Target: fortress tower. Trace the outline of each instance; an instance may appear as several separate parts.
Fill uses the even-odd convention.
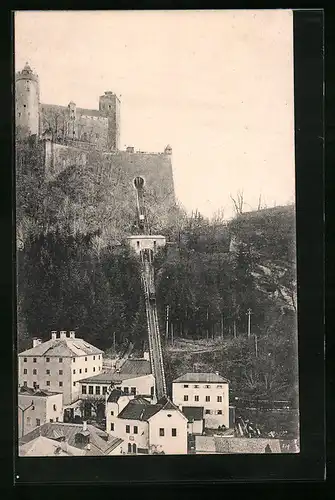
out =
[[[16,127],[22,137],[27,137],[31,135],[39,136],[39,85],[38,76],[34,74],[27,62],[24,69],[16,74],[15,84],[16,104]]]
[[[108,117],[108,150],[119,150],[120,134],[120,101],[116,94],[110,91],[105,91],[105,94],[99,98],[99,110],[102,116]]]

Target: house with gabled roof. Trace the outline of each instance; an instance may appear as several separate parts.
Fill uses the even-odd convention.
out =
[[[101,456],[119,454],[123,454],[122,446],[123,440],[118,437],[112,436],[92,425],[83,422],[83,424],[63,423],[47,423],[32,431],[19,439],[19,453],[22,449],[24,453],[29,446],[24,446],[36,440],[40,436],[52,441],[64,450],[67,446],[82,451],[80,455],[87,456]],[[51,443],[47,443],[45,449],[45,453],[49,453]],[[39,449],[42,454],[41,456],[45,456],[42,449],[39,444]]]
[[[96,375],[102,372],[103,356],[103,351],[88,343],[83,339],[76,337],[74,331],[67,332],[63,331],[59,332],[53,331],[49,340],[45,342],[38,338],[33,339],[33,347],[24,351],[19,354],[19,386],[39,387],[40,389],[63,393],[63,405],[69,405],[80,398],[80,387],[79,380],[85,377]]]
[[[114,436],[118,436],[124,440],[124,449],[126,453],[133,454],[157,454],[161,453],[170,454],[187,454],[187,417],[166,397],[160,400],[155,404],[150,404],[150,400],[142,396],[130,396],[121,391],[115,390],[110,393],[107,400],[106,409],[106,432]]]
[[[230,424],[229,417],[229,380],[217,373],[200,373],[194,372],[192,373],[186,373],[175,379],[172,384],[172,399],[175,404],[180,407],[199,407],[203,408],[203,416],[206,428],[215,429],[223,426],[229,428]]]

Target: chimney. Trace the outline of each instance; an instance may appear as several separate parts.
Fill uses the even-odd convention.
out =
[[[217,371],[214,373],[218,376],[219,376],[219,372]]]
[[[70,331],[69,333],[69,337],[72,339],[76,338],[75,337],[75,331]]]
[[[126,152],[130,153],[134,153],[134,147],[133,146],[129,146],[126,148]]]
[[[143,354],[143,359],[149,361],[150,361],[150,357],[149,352],[145,351]]]
[[[33,347],[35,347],[41,344],[42,342],[43,341],[39,338],[33,338]]]
[[[67,331],[60,331],[60,339],[66,339],[67,335]]]
[[[87,431],[87,421],[83,421],[83,431]]]
[[[51,331],[51,338],[52,340],[56,340],[57,336],[57,331]]]

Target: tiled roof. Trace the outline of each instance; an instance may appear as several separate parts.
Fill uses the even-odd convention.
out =
[[[82,456],[86,454],[84,450],[71,446],[66,443],[59,443],[51,439],[47,438],[43,436],[37,436],[36,438],[27,443],[19,447],[19,456]]]
[[[49,390],[44,390],[32,388],[31,387],[21,386],[19,390],[18,394],[23,396],[26,395],[37,397],[46,397],[55,395],[59,394],[63,394],[62,393],[47,391]]]
[[[231,437],[209,436],[196,436],[196,453],[206,452],[224,454],[244,454],[283,453],[296,453],[298,450],[293,440],[266,439],[262,438],[239,438]]]
[[[111,372],[100,373],[94,376],[86,378],[79,380],[79,382],[84,383],[93,383],[105,384],[118,383],[123,382],[123,381],[140,377],[144,375],[124,374],[117,373],[114,371],[109,371]]]
[[[189,422],[193,420],[203,420],[204,407],[194,407],[184,406],[186,407],[182,407],[182,411],[185,416],[186,416]]]
[[[126,394],[122,391],[118,389],[113,389],[115,390],[112,390],[108,397],[107,402],[113,403],[118,401],[118,400],[121,396],[125,396]]]
[[[44,356],[53,357],[51,356],[60,357],[72,357],[99,354],[103,354],[103,351],[88,343],[82,339],[78,338],[69,338],[61,339],[51,339],[36,346],[20,353],[19,356]]]
[[[214,373],[198,373],[195,372],[191,373],[187,373],[173,380],[173,383],[191,382],[210,383],[229,383],[228,379]]]
[[[157,403],[162,405],[162,409],[165,410],[178,410],[179,412],[179,408],[175,405],[173,403],[167,396],[163,396]]]
[[[19,444],[22,445],[28,443],[37,437],[42,436],[50,439],[54,439],[55,433],[59,433],[65,436],[68,445],[81,449],[84,447],[77,444],[75,440],[76,434],[85,432],[82,424],[63,423],[59,422],[57,423],[47,423],[35,429],[21,438],[20,437]],[[94,456],[99,455],[105,455],[110,452],[112,448],[123,442],[119,438],[109,437],[107,433],[104,432],[92,425],[88,424],[87,427],[90,437],[90,450],[85,449],[85,454]]]
[[[120,374],[145,375],[151,374],[151,368],[150,361],[143,359],[127,359],[123,364],[120,369]]]
[[[148,402],[140,401],[133,399],[128,404],[120,413],[117,418],[143,421],[147,421],[151,417],[162,409],[162,405],[158,404],[153,405]]]

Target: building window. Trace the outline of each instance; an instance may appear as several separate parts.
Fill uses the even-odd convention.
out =
[[[56,417],[56,422],[60,421],[59,420],[59,417]]]
[[[63,386],[63,382],[61,380],[59,383],[59,387],[62,387]]]
[[[132,447],[132,451],[135,455],[136,454],[137,448],[135,443],[133,443]]]
[[[206,396],[205,400],[206,402],[210,402],[210,396]]]
[[[59,362],[62,363],[63,362],[63,358],[59,358]]]
[[[217,413],[218,415],[222,415],[222,410],[218,410]]]
[[[136,395],[136,387],[131,387],[131,393],[132,395]]]
[[[186,384],[182,387],[187,388],[190,386],[187,384]]]
[[[113,431],[114,431],[114,423],[111,423],[110,426],[110,430]]]
[[[46,362],[50,362],[50,358],[48,356],[46,359]]]
[[[46,370],[46,374],[49,375],[50,375],[50,370]]]
[[[151,395],[153,398],[154,394],[154,386],[152,386],[150,390]]]
[[[87,373],[87,368],[85,368],[85,373]]]
[[[59,375],[63,375],[63,370],[59,370]]]
[[[27,374],[27,369],[24,369],[24,374]]]
[[[172,428],[172,437],[176,437],[177,435],[177,429],[176,428]]]
[[[93,372],[95,372],[95,367],[93,367]]]
[[[125,394],[129,394],[129,387],[124,387],[123,390]]]
[[[27,362],[27,358],[25,356],[24,361],[25,362]]]
[[[73,386],[75,387],[76,386],[76,382],[73,382]]]
[[[89,386],[89,394],[93,394],[93,386]]]
[[[37,370],[35,369],[33,369],[33,375],[36,375],[37,374]]]
[[[222,385],[217,385],[217,388],[222,388]]]
[[[33,363],[36,363],[36,358],[33,358]]]
[[[205,385],[205,388],[210,388],[210,385]]]
[[[134,426],[134,434],[138,434],[138,426]]]
[[[194,400],[197,402],[199,402],[199,397],[197,394],[195,397],[194,395]]]
[[[46,385],[49,386],[50,386],[50,381],[46,381]]]
[[[98,357],[99,361],[101,358],[100,354]]]
[[[222,402],[222,396],[217,396],[217,402]]]
[[[160,428],[159,431],[159,435],[160,437],[164,437],[165,433],[164,432],[164,428]]]
[[[87,357],[85,357],[85,361],[87,361]]]
[[[79,369],[79,373],[81,374],[82,373],[82,369]]]
[[[184,395],[184,401],[188,401],[188,395]]]
[[[26,386],[27,386],[27,381],[23,381],[23,385]]]
[[[73,362],[77,361],[75,359],[75,358],[72,358]]]
[[[93,356],[93,360],[95,360],[95,356]]]
[[[53,419],[50,419],[50,423],[53,423]]]
[[[100,395],[100,386],[96,386],[96,395]]]
[[[37,418],[36,421],[36,426],[40,426],[40,419]]]
[[[114,411],[112,411],[110,412],[111,416],[114,416]]]
[[[130,426],[128,425],[126,425],[126,433],[130,433]]]
[[[115,388],[118,390],[121,390],[121,387],[119,386]]]
[[[132,450],[131,443],[128,443],[128,453],[131,453]]]
[[[76,372],[75,368],[73,371],[73,374],[77,373]]]
[[[205,410],[205,414],[210,414],[211,412],[211,410],[207,409]]]
[[[56,411],[57,410],[56,405],[57,404],[53,404],[53,410]]]
[[[105,386],[103,386],[103,392],[102,390],[103,395],[106,395],[107,393],[107,389],[109,389]]]
[[[199,385],[194,385],[194,388],[199,388]]]

